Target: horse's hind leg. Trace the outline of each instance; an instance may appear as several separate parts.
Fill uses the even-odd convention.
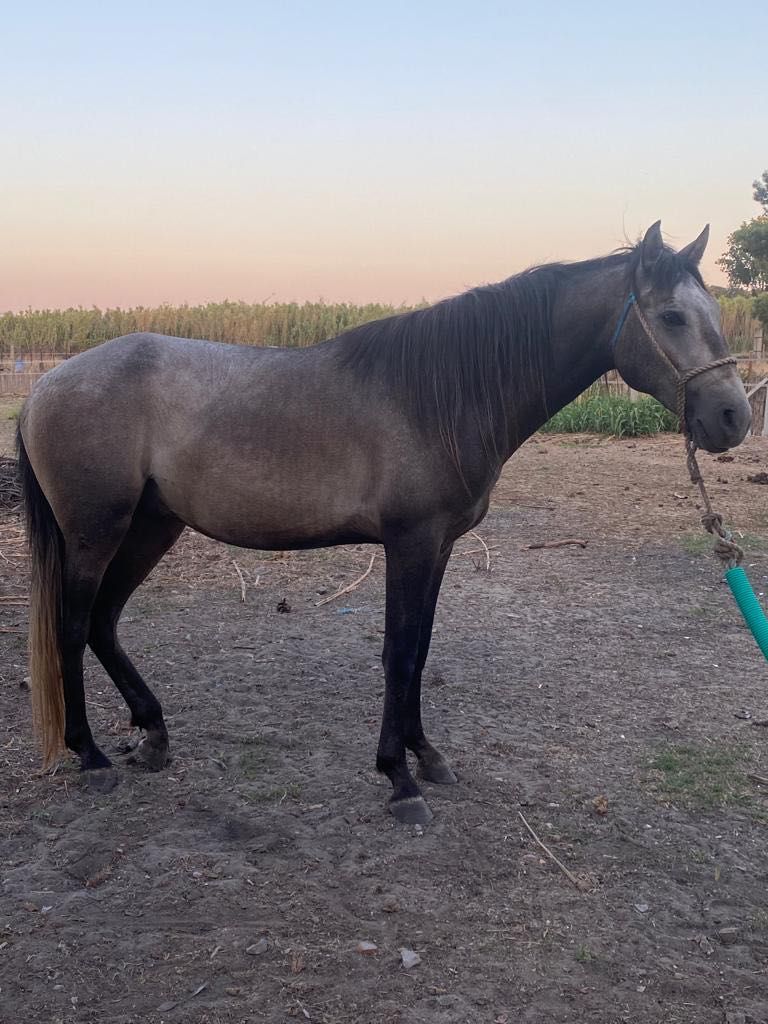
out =
[[[111,763],[95,743],[87,720],[83,680],[83,655],[90,628],[91,612],[104,572],[125,531],[127,522],[116,522],[109,531],[85,531],[79,535],[64,533],[64,563],[62,583],[61,658],[61,670],[64,699],[64,741],[66,746],[80,757],[81,770],[88,771],[111,768]],[[115,780],[112,776],[103,776],[99,784],[110,789]],[[82,540],[86,536],[99,536],[99,542]]]
[[[127,600],[179,537],[185,525],[173,517],[154,516],[138,511],[124,540],[106,570],[92,610],[89,645],[123,696],[131,712],[131,724],[144,730],[146,734],[136,751],[138,758],[153,771],[163,768],[168,760],[168,736],[160,703],[144,681],[122,648],[117,637],[117,623]]]

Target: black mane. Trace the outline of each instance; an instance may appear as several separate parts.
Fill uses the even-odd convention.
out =
[[[475,419],[483,447],[489,456],[496,455],[499,431],[509,437],[510,413],[505,400],[505,382],[516,378],[520,395],[537,397],[544,405],[544,370],[551,351],[552,313],[555,299],[564,280],[575,275],[621,266],[625,267],[627,292],[640,261],[640,242],[603,257],[572,263],[561,262],[535,266],[498,283],[479,286],[426,307],[365,324],[343,334],[342,363],[367,379],[374,377],[391,393],[402,398],[417,422],[437,423],[442,441],[459,469],[456,437],[459,424],[468,413]],[[671,289],[689,273],[704,287],[698,268],[665,246],[650,275],[653,288]]]

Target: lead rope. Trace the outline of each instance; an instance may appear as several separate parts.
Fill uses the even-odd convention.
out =
[[[687,464],[691,482],[698,486],[705,510],[701,517],[702,524],[707,531],[715,537],[714,550],[715,555],[723,562],[726,569],[730,569],[739,566],[744,556],[744,552],[740,545],[733,539],[732,531],[724,526],[722,516],[713,510],[696,457],[696,447],[686,427],[684,432]]]
[[[680,423],[680,429],[684,436],[687,466],[691,481],[698,487],[705,510],[701,517],[702,524],[706,531],[715,537],[714,554],[723,562],[726,569],[736,568],[743,559],[743,549],[736,543],[730,530],[724,526],[722,515],[714,511],[696,457],[696,445],[689,430],[685,416],[686,406],[686,387],[689,381],[700,374],[727,365],[736,365],[735,357],[724,357],[702,366],[696,367],[681,374],[657,341],[638,303],[634,292],[630,292],[611,343],[614,348],[629,312],[633,308],[642,327],[653,347],[672,370],[676,378],[677,413]]]

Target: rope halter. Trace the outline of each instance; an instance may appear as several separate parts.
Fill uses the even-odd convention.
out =
[[[685,438],[687,465],[691,481],[698,486],[705,510],[701,518],[704,528],[716,538],[715,553],[729,568],[740,564],[744,553],[742,549],[733,539],[731,531],[724,527],[722,516],[713,510],[696,457],[696,445],[690,432],[686,417],[686,387],[691,380],[702,373],[728,365],[736,365],[737,361],[733,356],[724,357],[681,373],[658,342],[639,305],[634,291],[630,291],[610,343],[610,349],[614,351],[630,311],[634,311],[642,328],[653,348],[670,368],[676,380],[676,410],[680,423],[680,429]]]

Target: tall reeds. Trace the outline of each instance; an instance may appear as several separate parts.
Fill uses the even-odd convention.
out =
[[[15,314],[9,313],[0,316],[0,357],[8,357],[12,352],[17,355],[72,354],[112,338],[137,331],[149,331],[178,336],[246,344],[302,347],[336,335],[353,326],[398,312],[398,308],[389,305],[372,303],[367,305],[312,303],[259,304],[226,301],[195,306],[163,306],[155,308],[105,309],[30,310]]]
[[[0,315],[0,358],[29,354],[40,357],[75,353],[109,339],[136,331],[152,331],[165,334],[255,345],[305,346],[336,335],[350,327],[401,311],[407,308],[375,303],[357,305],[349,303],[329,304],[323,302],[250,304],[245,302],[225,301],[200,305],[97,309],[31,310]],[[719,297],[725,336],[733,352],[749,352],[753,347],[758,321],[752,317],[752,299],[746,296],[726,297]]]

